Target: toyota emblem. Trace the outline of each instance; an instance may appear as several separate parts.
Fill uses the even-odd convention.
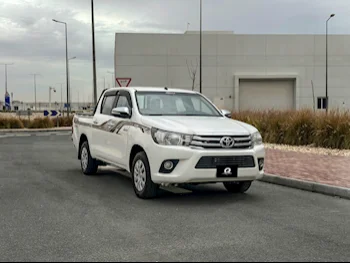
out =
[[[233,138],[229,137],[223,137],[220,141],[221,146],[224,148],[232,148],[234,146],[235,142]]]

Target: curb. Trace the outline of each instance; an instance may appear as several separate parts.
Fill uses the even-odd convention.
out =
[[[42,132],[56,132],[67,131],[71,131],[72,128],[70,127],[64,127],[60,128],[54,128],[36,129],[0,129],[0,134],[2,134],[7,133],[5,134],[12,133],[28,133],[37,132],[35,133]]]
[[[335,196],[343,198],[348,199],[350,200],[350,188],[347,188],[334,186],[312,182],[295,179],[268,174],[264,174],[263,178],[259,179],[259,181],[285,186],[302,190],[319,193],[322,194],[331,196]]]

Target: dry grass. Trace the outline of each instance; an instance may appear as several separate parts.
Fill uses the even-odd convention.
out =
[[[269,111],[254,111],[232,112],[233,118],[254,125],[261,133],[265,143],[298,146],[309,146],[333,149],[350,149],[350,112],[330,111],[327,115],[324,111],[315,113],[311,110],[287,111],[277,111],[271,110]],[[40,117],[30,119],[26,118],[21,119],[17,117],[11,118],[5,118],[0,116],[0,129],[17,128],[50,128],[57,127],[56,118]],[[70,127],[72,124],[72,116],[70,117],[58,117],[58,127]]]
[[[233,112],[232,114],[233,118],[251,124],[260,130],[265,143],[293,145],[298,146],[311,146],[335,149],[350,149],[350,112],[330,111],[326,114],[325,112],[319,112],[315,113],[311,110],[289,111],[270,111],[255,111]]]
[[[42,128],[52,128],[57,127],[57,122],[56,118],[41,117],[31,118],[30,119],[26,118],[17,118],[19,117],[12,118],[4,117],[0,117],[0,129],[6,129],[27,128],[31,129]],[[58,120],[58,127],[70,127],[72,124],[72,117],[59,117]]]

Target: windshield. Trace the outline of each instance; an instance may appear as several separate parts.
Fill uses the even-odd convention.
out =
[[[222,116],[218,110],[202,96],[198,94],[187,93],[161,92],[148,92],[138,91],[136,94],[136,98],[139,110],[142,115],[159,116],[167,115],[182,116],[216,116],[214,117]]]

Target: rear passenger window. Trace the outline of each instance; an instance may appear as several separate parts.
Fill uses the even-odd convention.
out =
[[[110,115],[112,110],[113,106],[116,96],[107,96],[104,100],[104,102],[102,106],[101,114],[108,115]]]

